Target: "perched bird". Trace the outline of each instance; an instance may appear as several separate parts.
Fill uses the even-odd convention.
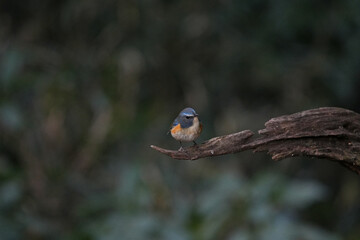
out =
[[[201,133],[202,129],[202,125],[198,117],[198,115],[193,108],[188,107],[181,111],[177,117],[174,121],[171,127],[170,132],[173,138],[180,142],[181,147],[180,148],[181,151],[182,147],[182,142],[189,142],[193,141],[196,146],[196,144],[195,139],[198,138]]]

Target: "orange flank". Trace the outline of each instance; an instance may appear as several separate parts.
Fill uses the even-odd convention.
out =
[[[178,125],[177,125],[171,129],[171,133],[173,134],[177,134],[176,133],[181,130],[181,127],[179,123]]]

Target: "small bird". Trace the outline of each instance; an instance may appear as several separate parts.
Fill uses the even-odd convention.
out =
[[[182,142],[189,142],[193,141],[195,146],[196,144],[195,139],[197,139],[201,133],[202,129],[202,124],[199,119],[197,114],[193,108],[188,107],[181,111],[175,120],[174,120],[170,130],[172,137],[178,141],[179,141],[181,146],[179,150],[182,150]]]

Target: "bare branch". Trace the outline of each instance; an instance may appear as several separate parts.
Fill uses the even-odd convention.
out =
[[[308,110],[293,114],[270,119],[265,125],[266,129],[259,130],[260,137],[256,138],[251,137],[255,134],[249,130],[246,130],[228,135],[213,138],[199,145],[186,148],[182,150],[169,150],[151,145],[152,148],[175,159],[190,160],[239,152],[251,149],[255,152],[266,151],[271,155],[273,160],[280,160],[288,157],[299,156],[308,156],[324,158],[342,163],[344,166],[360,175],[360,114],[354,112],[346,109],[329,107]]]
[[[205,157],[222,155],[232,153],[239,152],[245,150],[244,146],[247,141],[250,137],[254,135],[253,131],[248,130],[228,135],[216,137],[209,140],[199,145],[192,146],[181,150],[169,150],[165,149],[152,145],[150,147],[175,159],[188,160],[194,160]]]

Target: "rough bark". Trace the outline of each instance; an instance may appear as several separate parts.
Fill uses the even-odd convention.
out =
[[[170,150],[151,145],[152,148],[175,159],[190,160],[239,152],[252,149],[255,152],[266,151],[271,155],[273,160],[279,160],[290,157],[299,156],[306,156],[324,158],[339,162],[352,171],[360,175],[360,114],[354,112],[346,109],[330,107],[326,107],[316,109],[308,110],[293,114],[273,118],[265,123],[265,129],[259,130],[260,137],[253,138],[254,133],[248,129],[240,132],[213,138],[199,145],[192,146],[181,150]]]

